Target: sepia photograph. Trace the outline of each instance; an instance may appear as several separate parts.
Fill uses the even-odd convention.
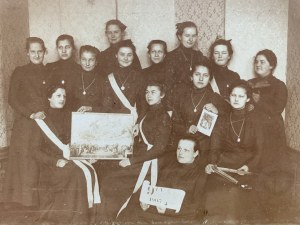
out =
[[[23,224],[44,225],[60,224],[89,225],[165,224],[178,225],[252,224],[281,225],[300,224],[300,76],[300,0],[50,0],[0,0],[0,225],[19,225]]]

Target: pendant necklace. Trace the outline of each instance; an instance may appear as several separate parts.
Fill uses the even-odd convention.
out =
[[[130,73],[123,82],[118,74],[118,78],[121,84],[121,90],[124,91],[125,89],[125,84],[127,81],[130,75]]]
[[[191,52],[191,61],[189,66],[189,70],[192,71],[193,57],[193,49]],[[181,52],[184,57],[185,61],[188,62],[189,61],[187,57],[184,53],[182,49],[183,48],[180,48]]]
[[[234,133],[237,137],[237,142],[239,143],[241,140],[241,138],[240,138],[243,127],[244,126],[245,118],[243,120],[239,120],[239,121],[243,121],[240,129],[239,133],[236,132],[233,125],[234,122],[238,122],[236,121],[233,122],[231,117],[232,115],[232,113],[230,113],[230,121],[231,127]]]
[[[195,106],[193,95],[193,93],[191,93],[191,98],[194,109],[194,110],[192,111],[197,112],[197,107],[199,106],[203,99],[206,94],[206,90],[205,92],[201,98]]]
[[[81,93],[84,95],[88,94],[87,93],[86,91],[93,85],[96,79],[96,77],[94,77],[94,78],[90,84],[85,88],[84,80],[83,75],[83,73],[81,73],[82,87],[83,92]]]

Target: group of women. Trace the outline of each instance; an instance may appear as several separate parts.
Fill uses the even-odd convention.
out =
[[[227,68],[234,51],[229,40],[218,39],[212,44],[209,58],[205,57],[199,50],[195,50],[198,32],[196,24],[189,21],[177,24],[177,36],[180,46],[168,53],[166,43],[162,40],[152,40],[147,47],[152,66],[142,69],[133,44],[130,40],[123,40],[126,26],[118,20],[111,20],[106,23],[106,35],[111,47],[102,52],[90,45],[81,46],[79,52],[79,66],[74,60],[75,46],[73,37],[65,34],[58,37],[56,43],[59,60],[44,66],[43,60],[47,50],[42,39],[35,37],[29,37],[26,42],[26,50],[30,63],[16,68],[11,77],[8,102],[15,112],[15,118],[9,153],[9,164],[5,189],[6,203],[17,203],[26,207],[40,208],[40,220],[63,223],[85,223],[102,220],[113,220],[117,218],[143,220],[150,211],[150,222],[170,218],[175,220],[184,219],[194,219],[199,222],[206,215],[209,221],[219,218],[221,220],[234,220],[244,218],[242,211],[244,201],[256,191],[265,197],[279,188],[274,187],[275,179],[282,179],[283,176],[272,176],[280,171],[284,173],[285,136],[283,120],[281,115],[287,102],[287,89],[284,83],[272,75],[277,65],[277,57],[271,50],[265,49],[256,54],[253,68],[257,77],[249,81],[240,80],[239,74]],[[43,120],[65,146],[70,142],[71,111],[76,112],[129,113],[134,116],[137,124],[133,127],[135,138],[133,157],[117,161],[94,160],[90,162],[84,161],[93,181],[99,180],[101,204],[90,205],[87,195],[86,178],[81,168],[74,162],[69,160],[64,151],[55,145],[34,120]],[[186,190],[186,198],[179,213],[168,213],[166,209],[148,210],[149,206],[137,200],[140,187],[137,181],[145,179],[174,188],[180,188]],[[197,124],[203,109],[219,115],[211,136],[206,136],[198,131]],[[215,173],[217,167],[228,167],[246,175],[232,175],[245,186],[233,184]],[[131,208],[141,213],[129,213]],[[246,192],[242,187],[254,188]],[[266,201],[257,201],[263,205]],[[146,171],[143,178],[141,171]],[[197,199],[196,204],[189,204]]]

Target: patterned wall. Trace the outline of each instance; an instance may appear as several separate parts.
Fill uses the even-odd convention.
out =
[[[289,11],[288,37],[288,50],[287,73],[287,85],[289,93],[289,100],[286,109],[286,127],[287,139],[289,146],[295,149],[300,151],[300,116],[299,111],[300,107],[299,102],[300,104],[300,79],[299,75],[300,67],[300,54],[299,56],[300,48],[300,32],[299,28],[300,20],[300,2],[297,0],[290,0]]]
[[[196,23],[198,27],[199,33],[198,47],[206,56],[208,53],[208,51],[211,44],[215,40],[218,35],[224,37],[225,21],[225,0],[175,0],[175,15],[176,23],[185,21],[190,20]]]
[[[0,84],[0,147],[5,147],[9,145],[10,132],[12,128],[13,118],[13,112],[9,107],[7,102],[7,98],[9,83],[9,79],[12,72],[16,66],[24,64],[27,62],[25,47],[25,38],[29,36],[28,15],[28,4],[26,0],[16,0],[12,1],[6,0],[1,0],[0,3],[1,16],[0,21],[1,28],[0,45],[0,71],[1,75]]]

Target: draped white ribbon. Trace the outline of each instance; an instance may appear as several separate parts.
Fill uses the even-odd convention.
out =
[[[213,77],[210,82],[211,88],[212,86],[212,90],[216,93],[220,95],[220,91],[218,86],[214,77]]]
[[[95,170],[91,164],[88,161],[84,160],[72,160],[78,167],[82,169],[83,172],[86,179],[87,189],[87,195],[89,208],[93,208],[93,204],[97,204],[101,203],[100,195],[99,186],[97,175]],[[67,159],[69,160],[69,155],[70,155],[68,146],[62,143],[57,137],[51,130],[44,121],[39,119],[35,119],[36,122],[41,129],[46,135],[59,149],[63,151],[63,156]],[[90,171],[88,168],[89,167],[93,170],[95,179],[94,188],[93,190],[92,181],[92,177]]]
[[[109,81],[112,88],[119,99],[126,108],[129,109],[134,118],[134,124],[136,123],[138,116],[137,112],[136,107],[131,106],[130,102],[129,101],[124,94],[120,89],[116,81],[113,73],[112,73],[108,75],[108,77]]]
[[[130,196],[122,206],[119,211],[117,215],[117,218],[121,212],[126,208],[133,194],[137,192],[142,185],[144,180],[146,176],[150,166],[151,166],[151,185],[155,186],[157,182],[158,172],[158,167],[157,158],[155,159],[149,160],[144,162],[141,170],[134,188],[133,192]],[[147,146],[147,151],[152,150],[150,149],[154,146],[148,142],[143,132],[142,128],[142,124],[145,118],[145,116],[141,121],[139,126],[141,135],[144,142]]]

